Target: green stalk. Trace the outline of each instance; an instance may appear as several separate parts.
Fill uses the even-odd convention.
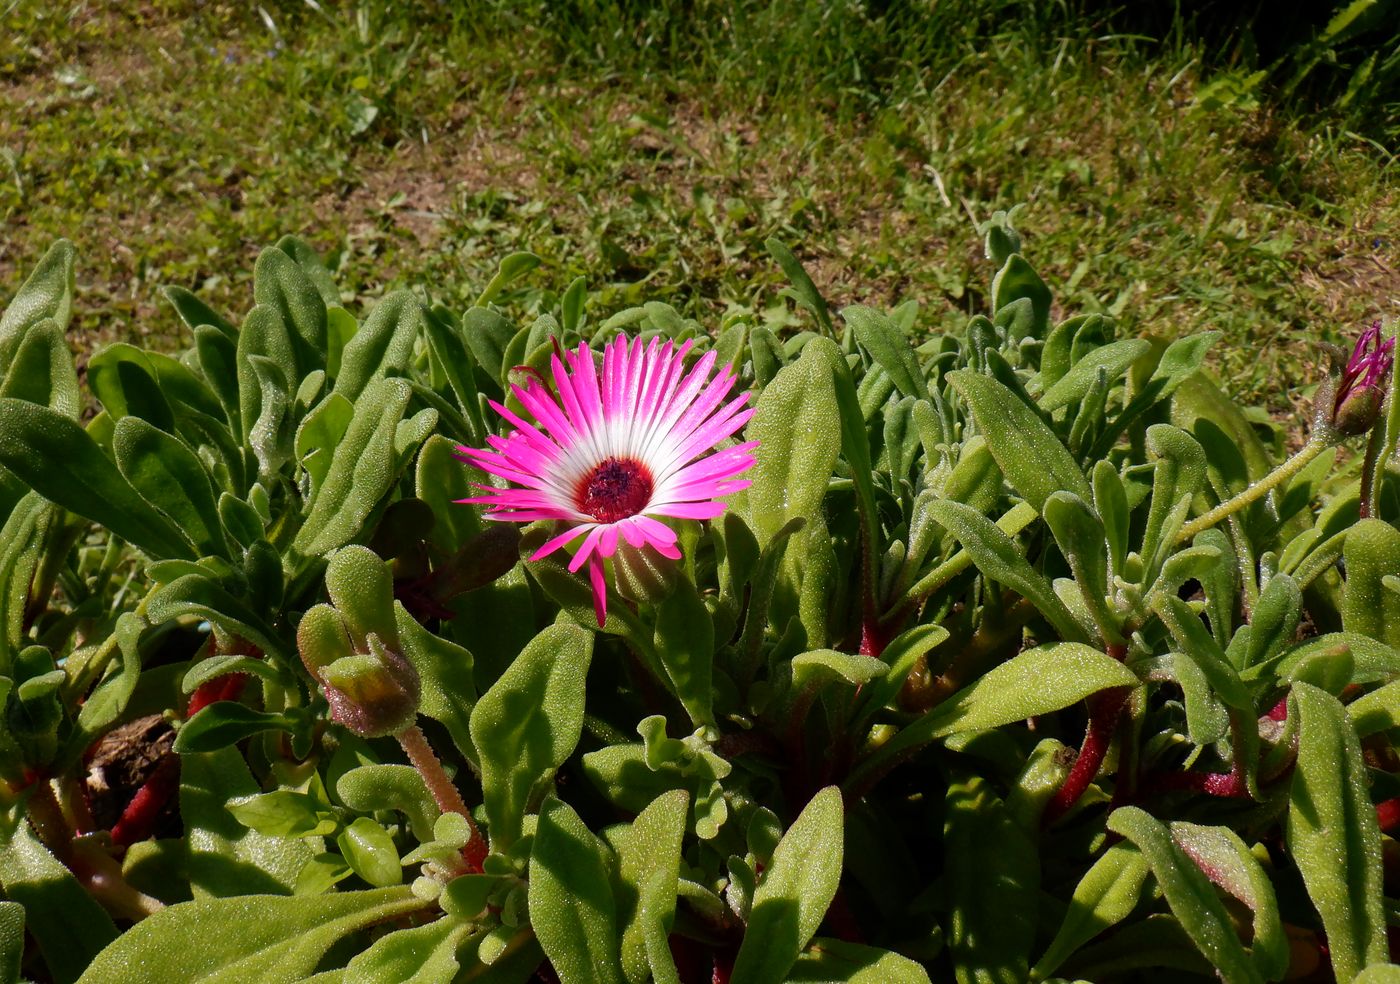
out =
[[[1315,437],[1292,457],[1264,477],[1235,496],[1182,527],[1177,537],[1177,543],[1185,543],[1198,534],[1252,504],[1274,489],[1293,477],[1331,445],[1326,441]]]

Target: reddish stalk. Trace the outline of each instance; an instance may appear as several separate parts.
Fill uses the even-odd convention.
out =
[[[470,832],[469,840],[461,852],[470,872],[480,872],[488,851],[487,845],[475,823],[467,806],[419,727],[412,725],[396,736],[414,768],[419,772],[442,813],[456,813],[467,821]]]
[[[207,681],[199,686],[190,697],[185,716],[187,720],[210,704],[226,700],[236,700],[240,695],[248,674],[240,673],[233,673]]]
[[[124,810],[111,832],[113,843],[124,847],[146,839],[152,836],[161,813],[178,786],[179,776],[179,756],[172,752],[166,752]]]
[[[1377,820],[1382,831],[1388,832],[1400,826],[1400,796],[1383,801],[1376,805]]]
[[[1043,824],[1047,826],[1058,820],[1075,805],[1096,776],[1103,763],[1132,687],[1114,687],[1089,697],[1089,719],[1081,749],[1068,776],[1047,805],[1042,818]]]

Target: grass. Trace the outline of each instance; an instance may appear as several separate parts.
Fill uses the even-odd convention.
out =
[[[454,307],[468,305],[505,253],[528,248],[544,263],[505,303],[522,318],[550,306],[575,275],[587,277],[597,313],[658,298],[710,324],[735,311],[781,326],[794,319],[777,293],[780,275],[761,244],[773,234],[794,246],[832,303],[920,301],[920,329],[933,331],[984,307],[988,276],[971,223],[1020,201],[1028,254],[1066,309],[1111,311],[1127,333],[1181,334],[1210,326],[1228,333],[1216,366],[1236,391],[1280,409],[1317,376],[1312,340],[1344,337],[1370,318],[1400,316],[1398,161],[1382,142],[1351,131],[1340,116],[1236,99],[1208,111],[1196,105],[1203,52],[1184,39],[1162,44],[1111,34],[1052,5],[946,4],[944,33],[888,16],[872,19],[851,2],[766,12],[768,5],[697,2],[689,22],[668,16],[671,5],[583,4],[528,9],[509,4],[265,5],[157,1],[131,5],[0,0],[0,298],[7,297],[54,237],[74,238],[81,252],[74,344],[86,349],[116,338],[177,347],[176,318],[158,298],[162,284],[188,285],[218,308],[242,316],[256,251],[292,231],[329,255],[352,308],[397,285],[412,284]]]

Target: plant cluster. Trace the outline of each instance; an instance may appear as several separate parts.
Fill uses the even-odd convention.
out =
[[[733,315],[713,333],[658,302],[599,317],[579,279],[551,312],[519,327],[492,304],[533,259],[512,254],[465,313],[394,292],[357,318],[316,256],[290,237],[258,256],[252,307],[237,324],[182,289],[166,294],[195,341],[178,357],[114,344],[86,361],[86,396],[65,337],[73,299],[73,247],[55,245],[0,317],[0,981],[167,982],[865,982],[1181,981],[1400,980],[1387,943],[1399,896],[1386,831],[1400,825],[1400,471],[1392,342],[1376,326],[1337,361],[1301,448],[1280,463],[1238,407],[1200,371],[1214,333],[1161,342],[1119,337],[1105,314],[1053,319],[1052,293],[1027,260],[1009,216],[999,212],[984,228],[991,306],[955,332],[913,338],[916,305],[831,311],[791,250],[769,240],[803,329],[786,336]]]

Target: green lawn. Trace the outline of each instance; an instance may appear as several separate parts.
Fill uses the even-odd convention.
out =
[[[1175,336],[1210,326],[1228,333],[1216,364],[1231,386],[1281,408],[1316,374],[1310,340],[1346,336],[1368,319],[1400,315],[1400,211],[1396,157],[1324,107],[1292,112],[1250,99],[1210,111],[1197,105],[1201,54],[1185,41],[1158,44],[1045,22],[967,22],[961,32],[930,38],[883,22],[856,37],[848,19],[809,13],[739,25],[716,15],[712,29],[692,38],[661,17],[632,21],[613,11],[577,34],[489,5],[435,5],[389,14],[376,5],[266,3],[267,18],[245,5],[162,1],[131,4],[2,0],[0,13],[0,298],[7,297],[50,241],[66,235],[80,246],[77,345],[136,336],[181,345],[158,288],[180,283],[240,317],[255,253],[283,233],[298,233],[331,257],[342,285],[365,297],[408,283],[457,308],[470,302],[505,253],[527,248],[544,262],[505,303],[522,314],[550,305],[576,275],[586,276],[598,312],[661,298],[711,324],[738,310],[779,325],[793,318],[776,292],[782,276],[761,245],[772,234],[793,245],[832,304],[920,302],[919,327],[932,331],[983,308],[986,276],[972,223],[1021,201],[1027,252],[1069,308],[1112,311],[1126,332]],[[917,40],[921,68],[872,79],[868,66],[898,62]],[[785,32],[786,41],[749,54],[762,30]],[[878,60],[860,49],[888,43]]]

